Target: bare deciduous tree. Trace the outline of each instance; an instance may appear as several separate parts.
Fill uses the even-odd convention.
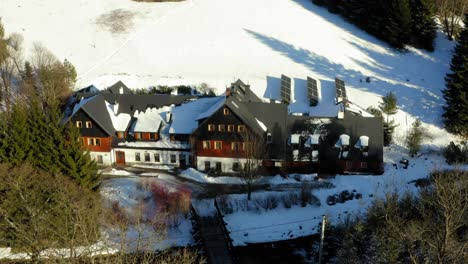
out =
[[[252,185],[255,179],[259,177],[259,170],[266,151],[265,146],[265,141],[263,137],[258,135],[254,132],[247,128],[242,133],[241,131],[240,136],[242,140],[242,160],[244,161],[243,166],[240,170],[241,177],[247,183],[248,200],[251,200]]]
[[[461,28],[461,22],[463,19],[464,15],[468,10],[468,0],[436,0],[437,10],[437,14],[443,27],[444,32],[446,33],[449,40],[453,40],[453,38],[457,36]]]

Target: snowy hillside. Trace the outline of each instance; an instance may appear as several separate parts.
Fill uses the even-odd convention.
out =
[[[77,68],[79,77],[78,88],[92,83],[102,89],[120,79],[132,88],[158,84],[197,84],[205,82],[217,88],[219,93],[232,81],[239,78],[251,84],[254,91],[266,98],[278,97],[279,75],[284,74],[293,78],[295,84],[291,109],[295,111],[307,110],[305,91],[305,77],[310,76],[319,80],[324,90],[332,89],[335,76],[343,78],[349,89],[350,100],[364,107],[376,105],[379,97],[390,91],[395,92],[402,110],[395,116],[399,124],[396,139],[400,143],[414,117],[419,117],[427,125],[432,137],[428,145],[445,145],[451,138],[442,129],[441,113],[443,102],[440,89],[444,87],[444,77],[449,68],[453,45],[439,33],[434,53],[412,49],[405,53],[396,52],[387,45],[307,0],[237,0],[191,0],[175,3],[138,3],[128,0],[1,0],[0,13],[8,33],[18,32],[24,35],[27,50],[36,41],[42,42],[61,58],[68,58]],[[371,77],[371,83],[364,82],[366,77]]]

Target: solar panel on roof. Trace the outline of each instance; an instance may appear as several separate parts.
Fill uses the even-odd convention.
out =
[[[282,102],[289,104],[291,96],[291,78],[288,77],[284,75],[281,75],[281,98]]]
[[[309,77],[307,77],[307,86],[308,96],[310,103],[311,106],[317,106],[319,100],[318,95],[317,81],[316,80]]]
[[[347,98],[345,86],[345,84],[343,80],[336,78],[335,79],[336,95],[337,99],[339,97],[343,98]]]

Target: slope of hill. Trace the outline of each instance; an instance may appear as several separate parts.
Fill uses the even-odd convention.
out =
[[[444,86],[444,77],[449,68],[453,45],[439,33],[435,52],[431,53],[411,48],[405,54],[393,50],[387,45],[307,0],[237,0],[191,0],[175,3],[138,3],[128,0],[80,0],[72,1],[50,0],[3,0],[0,4],[0,12],[8,33],[17,32],[24,34],[27,51],[35,41],[42,42],[61,58],[66,58],[76,65],[79,77],[78,88],[92,83],[102,88],[120,79],[132,87],[141,87],[158,84],[198,84],[204,82],[216,87],[220,93],[229,83],[238,78],[250,83],[256,93],[267,98],[277,95],[279,76],[284,74],[294,78],[295,82],[293,109],[299,111],[306,109],[304,79],[308,76],[318,79],[323,89],[332,89],[335,75],[344,79],[349,89],[350,99],[363,107],[378,104],[379,97],[390,91],[396,92],[401,110],[395,117],[400,124],[395,140],[401,143],[408,127],[415,118],[421,118],[432,137],[426,146],[442,146],[453,138],[442,129],[441,113],[443,102],[441,90]],[[363,81],[370,76],[370,84]]]

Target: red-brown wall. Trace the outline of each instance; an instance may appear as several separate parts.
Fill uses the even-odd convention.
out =
[[[85,148],[89,150],[89,151],[104,152],[110,152],[111,150],[112,137],[81,137],[83,140]],[[88,139],[90,138],[98,138],[101,140],[100,145],[101,146],[96,146],[88,145]]]
[[[240,143],[240,146],[238,151],[233,151],[231,145],[232,141],[210,140],[211,144],[211,148],[209,149],[203,149],[203,141],[196,141],[195,145],[196,145],[195,155],[198,156],[218,157],[235,158],[243,158],[245,154],[242,150],[242,143]],[[222,143],[222,148],[218,150],[214,149],[214,142],[217,141],[221,141]]]

